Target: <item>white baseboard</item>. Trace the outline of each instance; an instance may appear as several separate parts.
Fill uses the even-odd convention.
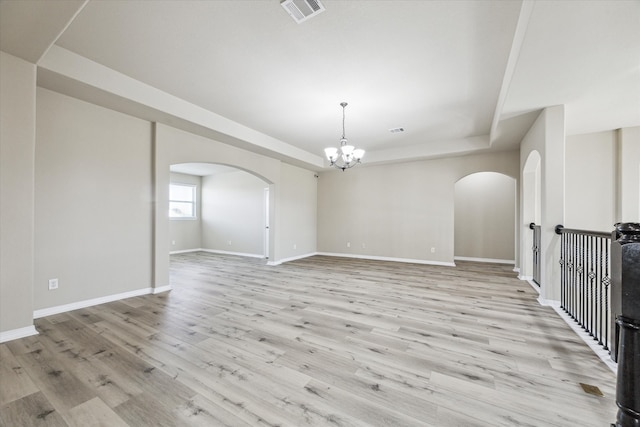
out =
[[[196,252],[204,250],[200,248],[196,248],[194,249],[178,250],[174,251],[170,251],[170,255],[179,254],[189,253]]]
[[[385,261],[395,262],[410,263],[430,265],[435,265],[455,267],[455,263],[449,262],[434,261],[417,259],[412,259],[389,257],[362,255],[352,254],[319,252],[315,255],[331,256],[336,257],[350,258],[363,259]]]
[[[455,263],[414,259],[387,257],[339,253],[317,252],[313,252],[279,260],[268,261],[266,265],[275,266],[288,262],[316,255],[350,258],[374,260],[395,262],[412,263],[430,265],[435,265],[455,267]],[[243,253],[224,251],[205,249],[199,249],[196,251],[200,251],[219,254],[224,254],[260,258],[264,258],[264,255]]]
[[[208,249],[204,249],[202,248],[197,250],[198,251],[217,254],[221,254],[239,256],[255,258],[265,258],[264,254],[258,254],[246,253],[227,251]]]
[[[551,307],[555,309],[560,307],[560,301],[556,300],[549,300],[538,297],[537,300],[541,306],[546,306]]]
[[[0,343],[2,343],[38,334],[37,329],[36,331],[35,326],[31,325],[31,326],[24,327],[7,331],[0,332]]]
[[[163,286],[152,288],[152,294],[158,294],[170,291],[172,290],[172,286],[170,285],[165,285],[167,286]]]
[[[461,261],[467,261],[487,263],[491,263],[504,264],[515,265],[515,260],[493,259],[489,258],[485,258],[465,257],[455,256],[454,261],[460,260]]]
[[[272,266],[276,266],[284,263],[301,259],[310,257],[318,254],[317,252],[313,252],[292,257],[290,257],[275,261],[269,261],[266,265]]]
[[[612,360],[609,353],[605,350],[583,329],[561,308],[559,301],[552,301],[539,299],[538,301],[543,305],[550,306],[592,350],[611,370],[615,374],[617,374],[617,363]]]
[[[57,314],[106,303],[128,298],[144,295],[165,292],[171,289],[170,285],[157,288],[153,288],[149,287],[117,294],[110,295],[72,303],[36,310],[33,313],[33,318],[35,319]]]

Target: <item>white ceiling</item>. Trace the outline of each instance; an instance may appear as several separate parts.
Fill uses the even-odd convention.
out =
[[[248,1],[62,1],[0,0],[0,49],[40,65],[38,84],[149,119],[157,120],[259,152],[282,155],[284,159],[316,169],[322,168],[322,148],[338,144],[341,131],[341,101],[347,101],[346,134],[351,143],[368,151],[364,162],[372,163],[451,155],[478,150],[515,148],[541,108],[565,103],[567,133],[576,134],[640,125],[640,1],[420,1],[321,1],[327,10],[301,25],[294,22],[276,0]],[[125,92],[113,93],[94,76],[84,80],[74,74],[73,65],[79,66],[78,55],[216,115],[209,123],[226,118],[244,128],[232,130],[181,117],[156,105],[139,108],[144,103]],[[404,127],[406,132],[391,134],[389,128]]]

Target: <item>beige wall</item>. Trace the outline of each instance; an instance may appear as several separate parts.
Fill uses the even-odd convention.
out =
[[[170,248],[171,252],[198,249],[202,247],[202,230],[201,225],[202,217],[201,213],[202,201],[201,192],[202,184],[202,180],[199,176],[176,173],[170,173],[170,183],[192,184],[196,186],[196,219],[170,219]]]
[[[237,253],[256,256],[264,256],[265,206],[265,188],[269,188],[267,183],[246,171],[235,171],[211,175],[202,178],[202,248],[211,250]]]
[[[491,172],[481,172],[464,177],[455,184],[455,258],[473,258],[513,262],[515,258],[516,183],[515,179],[502,174]]]
[[[281,206],[277,227],[280,231],[276,245],[276,249],[281,259],[290,259],[317,252],[317,242],[316,238],[318,209],[317,176],[314,172],[283,163],[281,170],[281,184],[278,190],[278,199]]]
[[[0,229],[0,341],[11,337],[4,335],[10,331],[22,330],[21,335],[26,335],[34,332],[32,319],[33,307],[34,197],[34,162],[36,97],[35,92],[36,66],[0,51]]]
[[[179,163],[216,163],[235,167],[253,173],[269,184],[270,192],[270,243],[269,254],[270,262],[277,263],[315,251],[315,234],[316,214],[313,208],[315,202],[310,195],[315,194],[317,184],[312,171],[308,171],[285,164],[278,160],[254,153],[164,125],[158,124],[155,131],[154,158],[156,167],[155,180],[158,191],[156,195],[157,211],[154,274],[156,287],[169,284],[168,270],[169,260],[169,233],[168,216],[160,214],[168,209],[167,193],[159,190],[167,187],[169,180],[169,165]],[[296,249],[286,249],[287,245],[279,243],[293,235],[299,236]],[[300,212],[310,213],[311,217],[300,219]],[[305,194],[305,197],[296,199],[296,194]],[[299,203],[290,203],[292,197]],[[299,227],[301,220],[305,227]]]
[[[565,227],[610,232],[616,222],[640,222],[640,126],[610,131],[571,136],[566,138],[566,170]]]
[[[615,222],[614,216],[616,207],[615,173],[616,151],[616,130],[582,135],[567,136],[566,141],[565,188],[565,219],[564,226],[568,228],[601,231],[611,231]]]
[[[252,171],[270,183],[272,258],[275,263],[317,251],[448,263],[453,261],[454,183],[473,172],[492,171],[518,177],[518,152],[484,154],[409,163],[359,167],[347,172],[322,172],[316,181],[313,172],[284,164],[277,160],[162,125],[157,125],[36,87],[36,66],[0,52],[0,210],[1,243],[0,262],[0,340],[7,338],[5,332],[32,328],[32,311],[155,286],[169,285],[170,226],[167,213],[170,163],[199,162],[221,163]],[[547,236],[546,278],[553,277],[552,267],[557,265],[552,227],[564,219],[564,148],[563,107],[546,108],[522,144],[523,160],[534,148],[542,153],[542,218]],[[640,176],[639,146],[640,128],[629,128],[618,132],[618,211],[624,221],[638,221]],[[59,278],[60,290],[46,290],[48,278]],[[555,300],[552,288],[542,296]]]
[[[526,260],[530,260],[532,256],[531,232],[529,225],[531,214],[539,209],[541,230],[541,300],[552,301],[558,301],[560,297],[559,281],[560,271],[558,262],[560,253],[559,237],[555,232],[555,226],[564,222],[565,188],[565,147],[564,106],[554,106],[543,110],[523,139],[520,149],[520,168],[524,176],[527,161],[532,152],[536,151],[540,157],[540,206],[532,206],[529,213],[524,212],[522,206],[527,205],[527,201],[520,199],[520,249],[522,264],[526,266],[531,266]],[[526,194],[530,197],[535,197],[535,191],[529,191],[525,192],[521,185],[520,194]],[[520,271],[526,277],[531,275],[531,271]]]
[[[153,156],[155,168],[154,173],[155,195],[154,203],[156,211],[154,226],[154,266],[153,275],[155,288],[162,288],[170,285],[169,271],[170,257],[170,221],[168,215],[168,187],[170,179],[169,171],[170,165],[181,163],[216,163],[251,171],[273,185],[280,180],[280,161],[257,154],[162,124],[156,124],[154,130],[154,143]],[[275,214],[275,203],[271,203],[271,212]],[[272,234],[276,234],[277,230],[272,230]]]
[[[42,309],[147,288],[151,285],[152,257],[152,212],[151,125],[147,122],[38,87],[37,92],[37,124],[35,180],[35,267],[34,308]],[[49,278],[59,278],[59,290],[48,291],[47,284]]]
[[[518,151],[492,153],[451,158],[356,168],[343,172],[324,172],[320,174],[318,193],[318,251],[326,253],[337,253],[358,256],[380,257],[452,264],[454,257],[454,185],[460,178],[476,172],[491,171],[505,174],[514,177],[518,176]]]

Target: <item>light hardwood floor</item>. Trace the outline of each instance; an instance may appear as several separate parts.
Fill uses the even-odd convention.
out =
[[[180,426],[262,426],[522,426],[603,427],[615,419],[615,376],[550,308],[539,306],[534,289],[517,279],[509,266],[460,263],[457,268],[324,257],[316,256],[275,267],[265,266],[262,260],[199,253],[172,256],[171,278],[174,289],[168,293],[133,298],[36,320],[40,335],[0,344],[0,425],[5,426]],[[604,398],[584,393],[579,383],[599,386]]]

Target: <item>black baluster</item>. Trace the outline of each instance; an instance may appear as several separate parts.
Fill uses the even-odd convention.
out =
[[[574,307],[575,319],[578,324],[581,322],[579,321],[580,315],[580,300],[578,266],[579,268],[579,236],[573,232],[574,261],[573,266],[573,270],[574,280],[573,278],[574,285],[575,303]]]
[[[576,321],[576,300],[575,277],[575,249],[576,251],[575,242],[575,234],[571,233],[569,234],[570,244],[570,254],[569,273],[570,277],[569,279],[571,290],[571,302],[570,306],[571,316]]]
[[[604,240],[603,238],[598,238],[597,248],[596,281],[597,285],[596,296],[597,309],[596,314],[596,322],[598,330],[597,339],[598,337],[598,344],[602,346],[603,326],[603,298],[602,294],[603,290],[602,283],[602,252],[603,248]]]
[[[604,300],[605,298],[604,306],[605,312],[604,317],[604,321],[606,324],[605,330],[604,349],[609,351],[609,345],[611,334],[609,318],[612,312],[610,309],[610,291],[610,278],[609,257],[610,245],[605,245],[604,251],[605,253],[605,260],[604,265],[605,271],[603,280],[604,290]],[[616,361],[615,357],[613,360]]]
[[[583,330],[585,329],[584,316],[585,307],[586,303],[585,297],[584,266],[584,236],[580,235],[578,237],[578,245],[579,251],[578,255],[579,259],[579,264],[577,268],[578,279],[580,296],[579,319],[579,323]]]
[[[567,311],[566,304],[566,294],[565,265],[564,261],[566,257],[565,252],[565,236],[561,234],[560,249],[560,262],[559,260],[561,271],[560,269],[561,287],[561,307],[565,312]]]
[[[590,334],[593,338],[596,334],[595,327],[594,319],[595,321],[595,309],[596,305],[595,292],[595,285],[594,278],[595,280],[594,265],[594,243],[596,238],[594,236],[590,236],[589,239],[589,277],[590,299],[590,305],[589,316]]]

